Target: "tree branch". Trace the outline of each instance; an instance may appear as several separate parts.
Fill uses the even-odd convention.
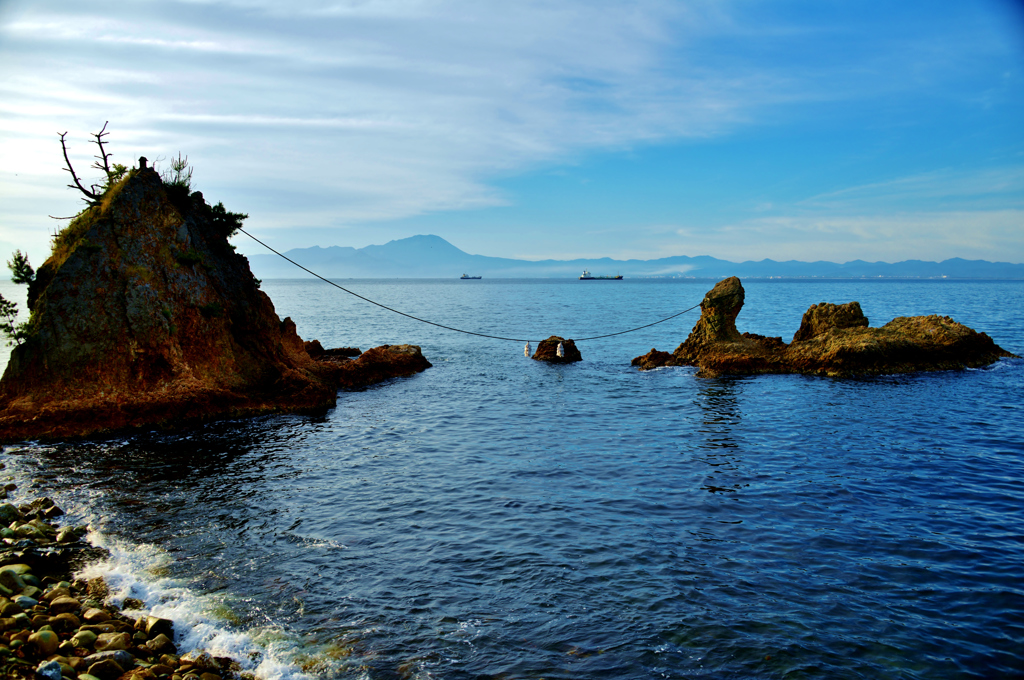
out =
[[[68,185],[69,188],[78,188],[90,201],[90,203],[94,203],[99,200],[99,195],[88,190],[82,185],[74,170],[68,156],[65,139],[67,132],[63,133],[58,133],[59,135],[64,157],[67,167],[63,168],[71,174],[75,183],[74,185]]]
[[[92,135],[99,147],[101,154],[100,156],[93,156],[102,162],[102,166],[99,162],[93,164],[93,167],[104,172],[109,180],[112,173],[108,163],[109,154],[105,152],[102,138],[108,134],[105,130],[110,121],[106,121],[103,127],[99,132]]]

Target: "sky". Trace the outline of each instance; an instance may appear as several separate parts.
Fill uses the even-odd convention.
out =
[[[22,248],[37,267],[48,255],[51,236],[84,206],[63,169],[58,133],[65,131],[77,173],[97,182],[91,137],[109,120],[107,143],[114,161],[131,165],[144,155],[163,170],[180,151],[194,167],[193,184],[210,201],[250,215],[246,228],[276,248],[371,245],[419,234],[437,234],[468,253],[526,259],[637,258],[708,255],[727,260],[878,261],[972,259],[1024,263],[1024,3],[1019,0],[786,1],[732,0],[339,0],[0,1],[0,256]],[[264,252],[241,234],[234,241],[243,254]]]

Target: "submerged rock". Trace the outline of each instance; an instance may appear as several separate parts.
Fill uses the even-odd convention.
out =
[[[837,377],[957,369],[988,365],[999,359],[1017,357],[996,345],[988,335],[974,331],[946,316],[899,317],[879,328],[870,328],[858,302],[842,304],[821,303],[808,309],[792,342],[788,345],[779,338],[739,332],[734,324],[744,302],[744,292],[739,278],[731,277],[716,284],[701,303],[702,315],[687,339],[671,354],[653,349],[647,354],[633,359],[631,364],[645,370],[666,366],[697,366],[699,375],[710,377],[727,374],[798,373]]]
[[[550,336],[549,338],[540,342],[532,358],[535,360],[544,361],[552,363],[569,363],[581,361],[582,357],[580,352],[572,339],[564,339],[558,336]],[[558,347],[561,342],[563,350],[563,356],[558,356]]]
[[[227,242],[237,224],[221,205],[211,207],[200,194],[165,185],[154,170],[143,167],[112,188],[98,205],[87,209],[55,238],[52,256],[41,266],[29,290],[30,326],[28,339],[14,349],[0,385],[0,443],[26,439],[67,439],[133,429],[174,427],[219,418],[320,410],[334,406],[339,385],[337,372],[312,359],[290,318],[280,321],[271,302],[249,270],[248,261]],[[376,368],[371,378],[377,381],[384,370]]]

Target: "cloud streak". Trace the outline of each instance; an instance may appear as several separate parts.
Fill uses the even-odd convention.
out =
[[[858,34],[833,25],[802,24],[745,3],[654,0],[490,3],[455,0],[310,1],[292,5],[254,0],[68,4],[45,1],[7,8],[0,25],[0,166],[23,169],[6,191],[5,240],[17,241],[39,231],[39,224],[25,219],[40,197],[26,198],[18,187],[54,185],[40,214],[73,212],[77,199],[64,191],[54,131],[71,130],[76,166],[89,165],[88,134],[110,119],[111,147],[119,161],[188,154],[205,194],[251,214],[253,228],[282,231],[276,244],[294,242],[298,227],[345,230],[437,212],[506,207],[516,198],[497,188],[494,181],[551,165],[581,163],[590,152],[622,151],[685,139],[700,143],[783,121],[802,105],[848,99],[907,86],[909,70],[928,88],[940,77],[923,42],[905,44],[888,57],[877,56]],[[883,187],[866,187],[808,198],[807,207],[856,214],[847,204]],[[846,43],[850,59],[823,53],[818,63],[801,58],[803,41],[823,38]],[[947,64],[971,48],[949,45],[941,63]],[[346,240],[339,231],[324,244]]]

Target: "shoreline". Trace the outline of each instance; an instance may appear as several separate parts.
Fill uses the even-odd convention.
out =
[[[60,526],[59,518],[67,516],[49,497],[41,497],[17,506],[6,500],[0,501],[0,534],[4,538],[0,554],[0,667],[5,677],[83,680],[113,680],[120,677],[210,680],[252,680],[257,676],[234,658],[214,655],[202,649],[180,650],[184,635],[171,620],[150,614],[142,600],[125,596],[118,606],[103,576],[87,577],[89,571],[111,556],[110,550],[87,541],[88,528],[80,526]]]

